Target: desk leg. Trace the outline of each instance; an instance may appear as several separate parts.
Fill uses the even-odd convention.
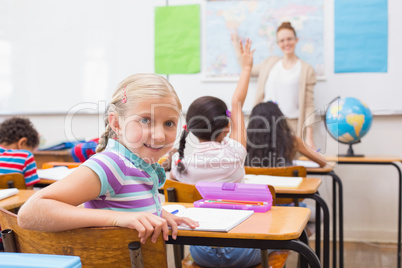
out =
[[[393,162],[390,164],[394,166],[395,167],[396,167],[399,177],[399,183],[398,187],[399,191],[398,198],[399,203],[398,206],[398,243],[397,262],[397,267],[400,268],[401,266],[401,230],[402,218],[401,214],[402,204],[402,173],[398,163]]]
[[[321,220],[321,207],[319,203],[317,201],[316,203],[316,222],[315,227],[316,225],[315,234],[315,251],[319,259],[321,259]]]
[[[337,239],[336,232],[337,223],[336,218],[336,211],[337,213],[336,206],[337,202],[336,201],[336,184],[338,184],[338,196],[339,208],[338,212],[339,218],[339,267],[342,268],[344,267],[344,245],[343,236],[344,238],[343,229],[343,187],[342,182],[335,172],[331,171],[329,175],[333,178],[333,229],[333,252],[334,256],[333,261],[333,267],[337,268],[336,267],[336,254],[337,244],[336,237]]]
[[[330,219],[329,210],[327,205],[323,199],[317,193],[315,194],[287,194],[279,193],[281,194],[277,194],[277,198],[310,198],[315,200],[320,206],[323,210],[324,220],[324,239],[323,260],[324,266],[325,268],[329,267],[330,257],[329,251],[330,253],[329,244],[329,225]]]
[[[289,249],[301,254],[308,262],[303,268],[308,266],[309,264],[311,268],[321,268],[320,261],[312,249],[307,245],[303,242],[298,240],[271,240],[237,239],[214,238],[212,237],[200,237],[178,236],[176,240],[173,240],[170,235],[169,238],[166,242],[168,244],[198,245],[218,246],[223,247],[229,246],[232,247],[250,248],[271,249]]]

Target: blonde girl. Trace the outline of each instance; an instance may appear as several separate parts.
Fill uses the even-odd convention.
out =
[[[140,241],[144,243],[149,237],[154,243],[162,231],[164,239],[168,240],[168,226],[172,227],[172,236],[175,240],[177,233],[177,226],[183,223],[195,228],[199,224],[189,219],[175,216],[162,209],[157,190],[165,183],[165,174],[162,168],[157,163],[158,159],[171,149],[176,137],[177,124],[180,116],[181,105],[176,93],[167,80],[157,75],[151,74],[135,74],[127,78],[119,84],[107,110],[105,121],[106,129],[99,142],[98,152],[65,178],[43,189],[30,198],[20,210],[18,220],[19,225],[24,228],[42,231],[59,231],[84,227],[107,226],[116,226],[134,229],[139,232]],[[85,208],[77,207],[84,202]]]

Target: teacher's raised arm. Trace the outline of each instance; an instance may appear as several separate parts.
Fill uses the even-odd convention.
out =
[[[316,149],[313,134],[313,129],[310,122],[314,122],[314,86],[316,83],[316,78],[313,67],[296,56],[295,50],[298,39],[295,31],[290,22],[283,22],[278,28],[276,33],[277,43],[283,54],[282,57],[275,56],[271,56],[264,60],[260,63],[253,66],[251,76],[258,76],[257,91],[254,106],[262,102],[271,101],[276,102],[285,116],[286,116],[289,126],[296,136],[302,138],[310,148]],[[240,63],[238,42],[239,36],[233,33],[232,37],[233,45]]]

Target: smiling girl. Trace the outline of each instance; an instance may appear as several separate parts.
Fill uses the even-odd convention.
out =
[[[168,152],[172,147],[176,137],[177,125],[180,115],[181,105],[176,93],[167,80],[157,75],[151,74],[135,74],[122,81],[118,86],[108,107],[105,119],[106,130],[99,141],[98,152],[65,178],[37,192],[19,211],[18,222],[22,228],[44,231],[59,231],[84,227],[109,226],[115,226],[136,229],[143,244],[150,237],[154,243],[162,231],[164,239],[168,240],[168,224],[172,229],[172,236],[175,240],[177,234],[177,226],[183,223],[195,228],[199,224],[190,219],[175,216],[162,209],[157,189],[164,184],[166,178],[163,170],[157,162],[159,158]],[[85,203],[85,208],[77,206]]]

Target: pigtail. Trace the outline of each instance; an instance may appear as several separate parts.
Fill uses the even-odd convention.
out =
[[[106,115],[105,119],[105,123],[106,129],[104,133],[100,137],[98,146],[96,148],[96,153],[99,153],[103,151],[106,147],[107,146],[109,137],[110,137],[113,135],[113,131],[109,123],[108,117]]]
[[[184,157],[184,152],[186,140],[188,133],[187,129],[186,131],[185,129],[182,133],[180,140],[179,149],[178,147],[179,158],[176,163],[177,167],[177,171],[181,174],[185,173],[185,167],[183,163],[182,164],[182,160]]]

